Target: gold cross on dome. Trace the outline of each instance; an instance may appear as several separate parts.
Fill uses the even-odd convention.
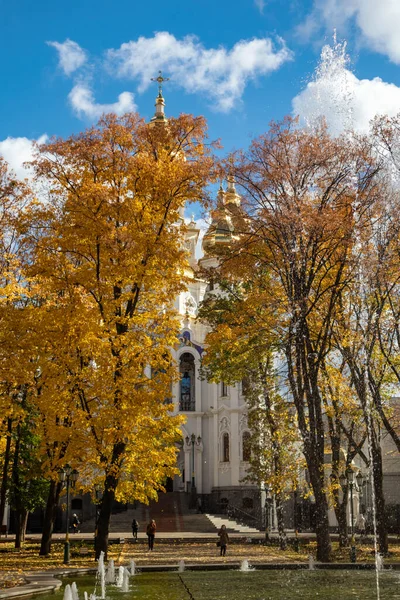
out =
[[[162,71],[160,70],[157,78],[151,78],[151,81],[158,82],[159,88],[159,94],[162,95],[162,85],[164,81],[169,81],[170,79],[171,78],[166,78],[162,76]]]

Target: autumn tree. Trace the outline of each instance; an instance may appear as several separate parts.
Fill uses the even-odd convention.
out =
[[[380,213],[372,234],[375,243],[369,245],[369,253],[373,260],[372,266],[370,260],[363,264],[368,277],[363,280],[365,285],[368,281],[370,292],[369,298],[373,304],[374,340],[374,363],[377,368],[369,368],[369,378],[374,407],[378,415],[398,452],[400,452],[400,420],[399,407],[389,399],[395,394],[395,387],[400,381],[400,330],[399,326],[400,312],[400,277],[398,268],[400,253],[400,229],[398,216],[400,205],[400,114],[390,118],[385,116],[376,117],[372,125],[372,144],[382,163],[387,182],[387,192],[380,208]]]
[[[224,279],[218,279],[218,268],[213,271],[214,291],[203,301],[199,315],[212,328],[206,339],[207,350],[203,360],[203,373],[209,380],[222,381],[232,385],[241,385],[248,409],[248,425],[251,433],[248,442],[247,455],[248,466],[246,480],[257,483],[261,487],[269,490],[275,497],[279,535],[284,545],[284,502],[290,492],[297,488],[300,462],[300,454],[297,449],[298,435],[291,406],[281,394],[281,381],[277,356],[279,345],[276,335],[278,310],[271,309],[268,316],[265,312],[266,301],[270,296],[271,283],[265,273],[260,277],[254,276],[249,280],[235,281],[237,273],[231,275],[221,267]]]
[[[373,201],[376,166],[369,147],[357,146],[347,139],[332,139],[322,124],[313,130],[300,130],[295,122],[287,118],[282,124],[273,124],[269,132],[252,142],[250,149],[237,157],[234,175],[244,191],[246,216],[245,226],[231,254],[222,261],[223,269],[236,270],[238,277],[264,273],[274,280],[273,292],[266,302],[264,310],[266,322],[272,306],[280,306],[279,328],[282,352],[285,357],[289,390],[295,409],[311,486],[315,500],[316,514],[317,560],[330,561],[331,549],[328,521],[328,501],[326,493],[325,452],[326,444],[324,408],[320,385],[320,370],[330,346],[333,325],[341,291],[353,275],[350,258],[353,245],[354,192],[354,172],[358,177],[357,201],[364,207]]]
[[[353,253],[356,266],[354,284],[343,290],[340,300],[340,309],[337,313],[337,322],[334,329],[335,343],[344,360],[363,415],[368,442],[368,465],[371,471],[375,502],[373,507],[380,552],[386,553],[388,549],[387,528],[385,514],[385,501],[383,487],[383,457],[380,432],[383,425],[395,442],[397,436],[396,427],[391,418],[392,412],[390,398],[393,394],[393,373],[390,366],[395,362],[396,350],[392,343],[394,338],[390,324],[392,320],[391,313],[398,283],[397,267],[394,258],[392,245],[397,236],[398,225],[393,226],[393,216],[389,208],[391,204],[391,191],[384,179],[379,185],[385,193],[366,212],[362,221],[362,227],[356,220],[354,229],[355,235],[355,243]]]
[[[330,456],[330,472],[327,487],[338,525],[339,545],[343,547],[348,545],[348,533],[347,518],[349,495],[349,483],[341,484],[341,479],[352,466],[354,459],[359,456],[367,468],[369,465],[369,458],[364,452],[367,435],[367,429],[357,397],[352,385],[351,375],[344,360],[338,360],[338,348],[334,347],[327,357],[321,368],[320,384],[325,413],[327,437],[327,449]]]
[[[27,183],[19,181],[12,172],[5,161],[0,156],[0,340],[0,403],[2,416],[1,431],[2,437],[5,442],[2,457],[2,478],[0,492],[0,524],[3,520],[6,502],[12,483],[9,476],[15,472],[17,451],[18,429],[26,420],[27,414],[20,397],[27,394],[34,369],[29,361],[29,344],[24,317],[26,307],[29,302],[29,292],[24,274],[27,245],[20,227],[22,216],[29,214],[33,203],[32,193]]]
[[[171,415],[171,405],[168,400],[170,384],[176,372],[169,353],[176,340],[179,324],[173,302],[177,294],[184,289],[186,256],[183,244],[184,225],[181,216],[186,201],[203,201],[213,165],[210,148],[205,142],[204,119],[183,115],[166,123],[146,124],[132,113],[121,117],[106,114],[96,126],[66,140],[56,139],[39,148],[34,165],[36,176],[48,195],[47,204],[37,211],[36,219],[30,229],[33,259],[29,275],[37,286],[42,339],[40,368],[44,383],[40,393],[40,401],[50,406],[58,404],[59,412],[53,422],[55,440],[57,423],[71,422],[72,446],[79,457],[81,482],[89,487],[99,481],[103,486],[96,538],[96,556],[107,549],[109,522],[114,498],[146,500],[162,488],[165,477],[175,473],[176,442],[180,435],[180,417]]]
[[[31,402],[28,388],[24,386],[20,389],[19,400],[24,413],[24,419],[20,418],[15,425],[13,435],[13,450],[11,476],[8,488],[8,498],[10,506],[14,511],[15,525],[15,547],[20,548],[25,538],[25,532],[29,513],[44,506],[48,488],[48,482],[44,479],[42,471],[42,462],[38,447],[40,440],[34,425],[38,417],[36,408]]]

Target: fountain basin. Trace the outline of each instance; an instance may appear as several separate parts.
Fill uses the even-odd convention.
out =
[[[308,570],[308,565],[300,565],[304,568],[279,568],[270,568],[260,569],[260,565],[251,565],[256,569],[243,572],[239,571],[237,566],[233,571],[232,565],[226,565],[227,569],[222,570],[220,564],[217,570],[191,569],[192,565],[185,565],[185,572],[170,571],[161,572],[149,567],[142,571],[138,568],[139,574],[130,580],[129,592],[123,592],[115,586],[108,586],[106,592],[106,600],[188,600],[189,596],[196,600],[285,600],[298,598],[302,600],[344,600],[376,600],[375,575],[373,569],[321,569],[319,564],[313,571]],[[381,600],[391,600],[400,599],[400,582],[399,573],[393,570],[387,569],[381,573]],[[93,592],[93,577],[82,576],[75,579],[78,587],[79,596],[82,600],[84,591]],[[63,600],[63,589],[49,596],[41,596],[45,600]],[[63,582],[71,584],[73,579]]]

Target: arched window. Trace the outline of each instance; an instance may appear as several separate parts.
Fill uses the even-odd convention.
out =
[[[183,353],[180,359],[180,388],[179,411],[195,411],[195,364],[193,355],[189,353]]]
[[[221,396],[225,397],[228,396],[228,388],[227,384],[223,381],[221,383]]]
[[[222,437],[222,462],[229,462],[230,460],[230,449],[229,438],[229,434],[225,432]]]
[[[251,455],[250,434],[248,431],[244,431],[242,437],[242,460],[246,462],[250,461]]]

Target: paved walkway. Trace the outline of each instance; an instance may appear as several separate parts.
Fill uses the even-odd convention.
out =
[[[156,536],[158,540],[173,540],[196,541],[215,541],[218,533],[196,532],[157,532]],[[260,541],[265,539],[265,534],[261,532],[248,534],[240,533],[229,533],[230,540],[249,540]],[[122,531],[120,532],[110,532],[109,539],[112,542],[119,542],[123,540],[127,542],[133,541],[131,531]],[[94,533],[81,533],[77,534],[70,534],[70,541],[93,541],[94,537]],[[310,532],[298,533],[298,537],[303,540],[312,540],[316,537],[314,533]],[[55,533],[52,537],[53,541],[65,541],[65,533]],[[41,534],[26,534],[26,540],[34,540],[39,541],[41,538]],[[0,544],[2,543],[14,541],[15,536],[10,534],[7,538],[3,536],[0,539]],[[143,532],[139,532],[138,536],[139,542],[147,542],[147,535]],[[389,535],[389,543],[399,543],[399,537],[395,535]],[[294,534],[293,529],[285,532],[288,540],[294,538]],[[278,534],[273,531],[270,535],[270,539],[278,541]],[[368,536],[362,539],[368,542],[373,540],[372,536]],[[337,540],[339,535],[332,533],[331,540]],[[358,540],[360,536],[356,536]]]

